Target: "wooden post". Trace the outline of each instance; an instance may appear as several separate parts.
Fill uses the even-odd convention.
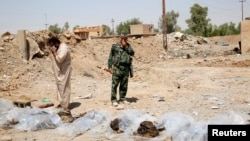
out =
[[[165,0],[162,0],[162,27],[163,41],[163,47],[165,50],[166,52],[168,50],[167,39],[167,30],[166,26],[167,22],[166,24],[166,19],[165,4]]]

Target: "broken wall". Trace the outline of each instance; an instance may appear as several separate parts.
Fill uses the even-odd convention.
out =
[[[250,20],[245,20],[241,22],[241,52],[242,54],[246,54],[250,53]]]

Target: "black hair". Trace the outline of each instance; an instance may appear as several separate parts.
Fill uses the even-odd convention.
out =
[[[52,38],[48,39],[48,43],[47,41],[48,45],[50,43],[56,44],[56,43],[60,44],[61,42],[58,38],[54,37],[50,37]]]

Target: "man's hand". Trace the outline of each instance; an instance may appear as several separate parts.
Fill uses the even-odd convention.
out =
[[[103,69],[111,74],[113,73],[113,72],[112,68],[106,69],[108,68],[105,68]]]
[[[127,47],[127,44],[126,39],[122,38],[121,40],[121,44],[123,48]]]
[[[54,57],[55,56],[57,55],[57,51],[56,48],[52,47],[50,49]]]

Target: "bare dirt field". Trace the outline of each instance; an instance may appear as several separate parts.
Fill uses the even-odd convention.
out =
[[[175,37],[174,33],[168,35],[168,52],[162,48],[162,35],[138,38],[128,38],[135,51],[134,64],[134,77],[129,79],[127,98],[131,103],[120,110],[110,104],[111,75],[104,70],[107,66],[108,55],[112,44],[119,40],[116,38],[94,39],[83,41],[77,41],[70,38],[60,38],[71,47],[73,71],[71,81],[72,86],[71,101],[71,112],[75,120],[70,123],[65,123],[55,112],[55,107],[39,108],[35,106],[45,98],[56,104],[56,88],[51,66],[50,57],[47,53],[48,49],[40,44],[50,36],[47,32],[41,31],[27,34],[28,38],[36,43],[31,44],[32,59],[25,61],[20,57],[20,50],[17,45],[15,34],[9,34],[1,37],[0,45],[0,140],[25,141],[52,141],[56,140],[67,141],[75,141],[86,140],[91,141],[120,140],[167,140],[180,141],[185,139],[195,141],[207,141],[207,124],[248,124],[249,118],[250,96],[249,92],[250,78],[250,55],[239,54],[235,48],[238,48],[239,35],[234,36],[207,38],[189,36],[183,41]],[[141,122],[146,120],[154,123],[157,128],[164,128],[157,137],[152,138],[139,136],[135,134]],[[31,107],[21,108],[12,105],[12,101],[26,96],[35,102],[31,102]],[[118,133],[112,130],[109,123],[116,118],[120,119],[120,129],[124,132]],[[41,57],[38,52],[44,53]]]

